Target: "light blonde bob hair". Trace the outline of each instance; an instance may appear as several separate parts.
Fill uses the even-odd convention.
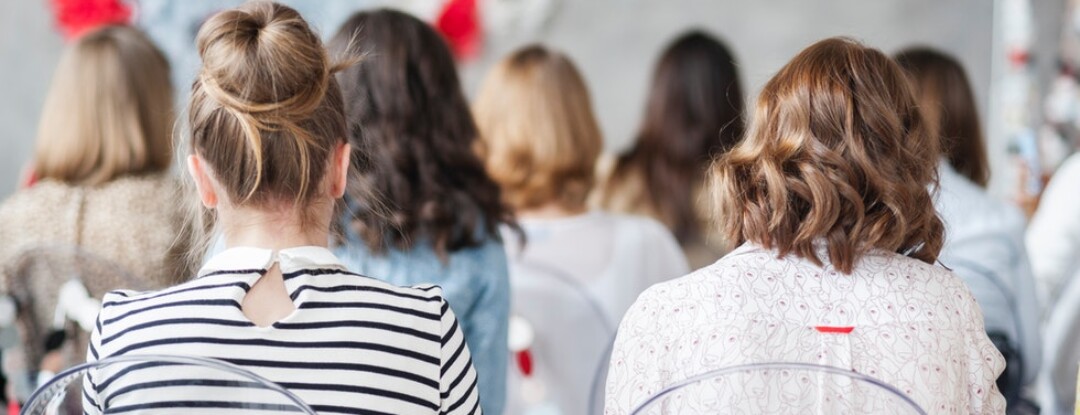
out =
[[[931,187],[936,188],[938,145],[922,118],[904,71],[886,55],[846,38],[831,38],[819,42],[802,51],[765,85],[758,99],[752,123],[743,142],[715,162],[712,169],[712,187],[722,229],[729,239],[741,243],[747,241],[778,250],[781,257],[790,253],[822,265],[817,249],[823,246],[833,267],[849,275],[862,257],[872,250],[896,252],[933,264],[943,244],[943,225],[932,204]]]
[[[31,168],[37,178],[56,180],[77,185],[100,185],[122,176],[162,172],[168,169],[172,161],[173,95],[168,62],[164,56],[142,32],[129,26],[106,26],[85,35],[64,52],[54,76],[43,109]]]
[[[582,76],[567,56],[538,45],[531,45],[519,50],[500,62],[484,82],[473,107],[481,138],[477,147],[489,173],[504,191],[504,200],[515,210],[533,208],[554,202],[569,208],[583,207],[594,182],[594,168],[603,145],[600,131],[592,110],[589,94]]]

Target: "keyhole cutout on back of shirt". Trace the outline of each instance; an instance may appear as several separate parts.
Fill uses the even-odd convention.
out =
[[[275,264],[254,284],[243,299],[241,306],[243,314],[252,322],[260,327],[267,327],[293,313],[296,308],[285,286],[279,264]]]

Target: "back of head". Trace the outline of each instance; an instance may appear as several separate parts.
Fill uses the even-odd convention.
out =
[[[572,209],[582,207],[592,187],[595,163],[602,149],[602,138],[591,107],[589,94],[582,77],[568,57],[535,44],[516,51],[497,65],[484,82],[474,104],[474,111],[481,134],[480,152],[492,177],[502,186],[506,201],[516,209],[529,209],[553,203]]]
[[[932,204],[930,186],[936,182],[937,141],[926,127],[902,69],[881,52],[844,38],[831,38],[819,42],[802,51],[768,82],[760,94],[752,124],[744,141],[713,164],[714,190],[724,234],[737,243],[749,241],[778,250],[781,255],[793,254],[820,263],[818,248],[824,245],[831,263],[841,272],[850,273],[862,256],[875,249],[904,254],[932,264],[943,244],[943,226]]]
[[[908,73],[912,81],[925,118],[941,142],[940,150],[953,168],[966,177],[984,188],[989,181],[990,169],[973,92],[964,68],[956,59],[934,49],[918,47],[904,50],[896,55],[895,59]]]
[[[680,36],[667,47],[656,66],[648,98],[645,116],[633,148],[619,158],[609,179],[608,188],[616,192],[620,181],[629,180],[632,174],[642,174],[648,191],[647,200],[680,240],[684,243],[697,235],[702,222],[695,211],[694,195],[712,158],[732,148],[743,136],[743,94],[734,58],[726,46],[709,34],[699,31],[691,31]]]
[[[47,97],[39,127],[37,145],[32,168],[40,179],[53,179],[79,185],[98,185],[125,175],[165,172],[172,160],[173,94],[167,60],[148,38],[136,29],[125,26],[106,26],[83,36],[66,50],[59,64]]]
[[[343,100],[332,74],[336,70],[319,38],[295,10],[276,3],[257,1],[218,13],[204,23],[197,36],[197,45],[203,65],[195,82],[189,104],[192,150],[205,160],[230,202],[239,205],[262,205],[270,203],[296,204],[301,208],[318,199],[319,186],[335,146],[345,141],[346,129]]]
[[[350,182],[349,192],[356,226],[369,247],[377,251],[389,244],[405,249],[416,239],[429,238],[440,255],[482,243],[486,238],[498,238],[498,223],[511,220],[500,199],[498,187],[487,175],[480,160],[472,150],[477,137],[477,130],[461,87],[452,55],[442,36],[427,24],[403,12],[383,9],[356,13],[340,29],[330,44],[335,52],[365,57],[360,63],[338,75],[349,108],[350,140],[358,154],[352,163],[352,172],[361,177]],[[368,195],[378,195],[388,205],[379,209],[369,201]],[[475,232],[484,228],[484,238]]]

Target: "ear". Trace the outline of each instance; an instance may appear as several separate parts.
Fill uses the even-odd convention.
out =
[[[347,143],[340,143],[334,150],[330,175],[331,182],[330,187],[331,195],[336,199],[343,197],[346,190],[348,175],[349,175],[351,156],[351,146]]]
[[[192,177],[203,205],[210,210],[217,207],[219,200],[211,178],[207,171],[201,158],[194,154],[187,157],[187,165],[189,173]]]

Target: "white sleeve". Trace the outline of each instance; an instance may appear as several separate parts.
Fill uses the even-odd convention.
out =
[[[1038,209],[1031,221],[1026,234],[1026,243],[1033,273],[1039,285],[1039,289],[1050,300],[1046,304],[1052,304],[1058,292],[1063,288],[1067,279],[1076,266],[1076,258],[1080,252],[1080,187],[1080,153],[1070,157],[1055,174],[1045,190]]]

